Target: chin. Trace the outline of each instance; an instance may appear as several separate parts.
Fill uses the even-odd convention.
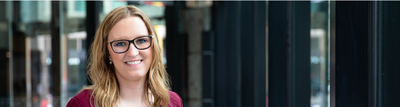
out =
[[[130,74],[129,74],[131,78],[144,78],[146,76],[147,72],[143,71],[129,71]]]

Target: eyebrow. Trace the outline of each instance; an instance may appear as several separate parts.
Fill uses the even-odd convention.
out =
[[[118,40],[133,40],[131,39],[126,39],[126,37],[117,37],[119,38],[112,39],[110,42]],[[137,37],[148,36],[153,36],[151,35],[140,35],[138,36],[132,39],[138,38]]]

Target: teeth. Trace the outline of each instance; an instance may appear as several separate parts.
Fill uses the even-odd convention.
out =
[[[126,63],[132,65],[133,64],[137,64],[141,62],[141,60],[137,61],[129,62]]]

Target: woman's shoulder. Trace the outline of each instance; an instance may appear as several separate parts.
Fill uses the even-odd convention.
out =
[[[178,94],[172,91],[169,91],[170,99],[168,107],[182,107],[182,100]]]
[[[91,96],[92,92],[93,91],[86,89],[80,92],[72,98],[69,101],[67,105],[67,107],[91,107],[90,102],[92,95]],[[93,101],[93,98],[92,99]]]

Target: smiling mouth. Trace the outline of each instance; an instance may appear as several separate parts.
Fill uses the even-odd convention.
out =
[[[124,62],[129,65],[135,65],[140,63],[141,62],[143,61],[141,60],[137,60],[139,61],[136,61]]]

